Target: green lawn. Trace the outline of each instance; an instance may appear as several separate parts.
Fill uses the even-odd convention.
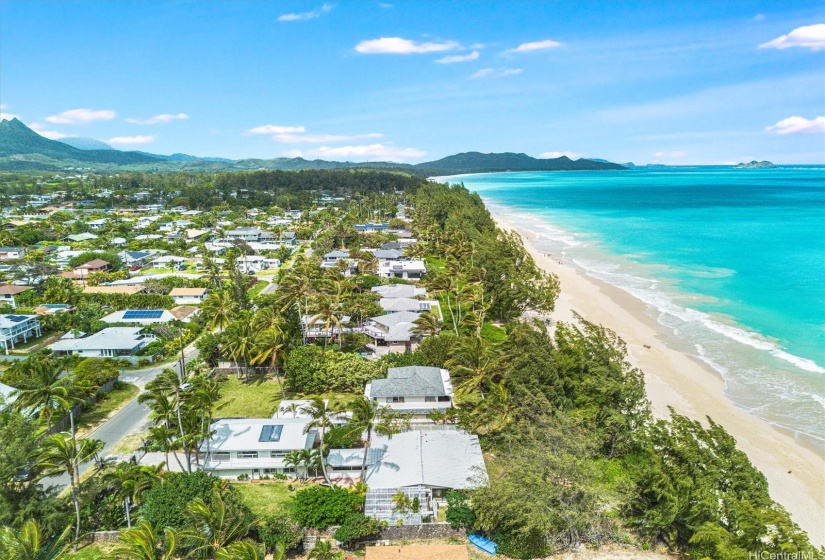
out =
[[[94,429],[105,421],[138,395],[139,391],[137,386],[130,384],[119,382],[114,390],[100,398],[97,402],[82,412],[78,420],[77,428],[80,433],[87,433]]]
[[[215,416],[224,417],[271,418],[281,399],[281,392],[277,381],[271,377],[255,378],[247,384],[243,379],[238,380],[235,376],[231,375],[221,381],[221,396]]]
[[[96,560],[100,558],[105,554],[112,550],[116,545],[115,543],[91,543],[80,548],[77,553],[71,553],[71,546],[69,549],[69,553],[62,557],[65,560]]]
[[[253,298],[259,294],[265,287],[269,285],[269,282],[262,280],[258,280],[258,282],[249,290],[249,294],[250,298]]]
[[[263,481],[254,483],[232,483],[233,487],[238,490],[244,501],[256,517],[282,512],[287,513],[292,510],[292,496],[296,493],[288,491],[288,487],[291,483],[297,491],[307,487],[311,484],[306,484],[281,481]]]

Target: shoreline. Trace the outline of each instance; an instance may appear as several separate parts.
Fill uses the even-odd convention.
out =
[[[646,393],[655,418],[669,418],[668,406],[678,413],[706,424],[707,415],[724,428],[737,440],[737,445],[768,480],[771,497],[783,506],[816,546],[825,546],[825,460],[812,448],[797,440],[786,430],[753,416],[737,406],[725,396],[725,381],[718,372],[696,358],[666,345],[664,329],[646,313],[647,304],[617,287],[587,275],[573,266],[563,264],[537,250],[533,244],[537,236],[532,231],[518,227],[493,214],[498,228],[516,231],[523,239],[525,247],[540,268],[558,276],[561,283],[561,292],[552,315],[555,321],[574,322],[574,311],[589,321],[602,325],[616,332],[626,342],[629,362],[644,372]]]

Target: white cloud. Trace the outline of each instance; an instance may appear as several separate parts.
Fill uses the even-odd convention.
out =
[[[777,134],[810,133],[825,133],[825,116],[821,116],[810,119],[798,116],[793,116],[782,120],[773,125],[765,127],[768,132],[773,132]]]
[[[758,45],[759,49],[772,48],[781,50],[794,47],[806,48],[814,51],[825,50],[825,24],[816,24],[796,28],[786,35],[781,36],[768,42]]]
[[[473,51],[472,53],[465,55],[452,55],[444,57],[440,59],[435,60],[434,62],[442,64],[448,64],[457,63],[475,60],[479,58],[480,54],[478,51]]]
[[[44,126],[38,123],[32,123],[27,126],[40,135],[46,138],[54,140],[58,140],[64,138],[71,137],[72,135],[63,133],[58,131],[47,130]]]
[[[565,156],[571,159],[580,159],[583,155],[575,152],[565,151],[550,151],[539,154],[538,159],[555,159],[560,157]]]
[[[273,136],[273,140],[283,143],[315,143],[315,144],[356,140],[372,138],[380,138],[384,135],[380,133],[364,133],[366,134],[344,135],[320,134],[277,134]]]
[[[517,48],[506,50],[504,54],[510,54],[530,52],[561,47],[563,43],[553,40],[543,40],[541,41],[529,42],[520,44]]]
[[[752,21],[763,21],[767,18],[766,17],[765,15],[761,13],[757,13],[752,19]]]
[[[457,49],[460,45],[454,41],[430,42],[418,42],[398,37],[383,37],[378,39],[361,41],[354,49],[361,54],[421,54],[443,52]]]
[[[262,125],[249,130],[246,132],[253,134],[295,134],[304,133],[306,129],[302,126],[290,126],[268,125]]]
[[[326,13],[330,12],[335,8],[334,4],[324,3],[321,8],[307,12],[293,13],[289,13],[283,14],[276,19],[281,22],[303,21],[317,18]]]
[[[56,124],[88,124],[94,121],[103,120],[111,120],[115,118],[116,114],[114,110],[94,110],[82,108],[80,109],[68,110],[56,115],[46,117],[46,121]]]
[[[673,151],[669,152],[659,151],[654,154],[654,157],[659,158],[680,158],[686,156],[688,152],[682,151]]]
[[[394,5],[393,4],[380,2],[378,4],[380,8],[389,9],[394,7]]]
[[[190,118],[186,113],[179,113],[177,114],[160,114],[143,120],[131,118],[124,119],[129,123],[145,125],[166,124],[176,120],[185,120]]]
[[[523,72],[523,69],[519,68],[501,68],[497,69],[489,68],[485,68],[473,73],[470,77],[470,79],[476,79],[488,77],[503,77],[517,75]]]
[[[306,151],[296,150],[289,150],[283,153],[288,157],[303,157],[329,159],[353,159],[361,161],[401,161],[423,157],[427,152],[413,148],[401,148],[384,144],[378,143],[369,145],[352,145],[335,147],[323,146]]]
[[[151,143],[156,139],[156,135],[138,135],[134,136],[126,136],[114,137],[107,140],[107,143],[117,145],[138,145]]]

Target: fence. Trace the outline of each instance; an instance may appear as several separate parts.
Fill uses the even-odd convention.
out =
[[[95,395],[88,398],[85,402],[76,404],[71,410],[71,414],[76,418],[85,407],[96,402],[98,398],[112,391],[119,380],[119,376],[116,376],[105,383],[96,391]],[[62,432],[70,428],[70,416],[67,414],[54,424],[50,429],[46,431],[46,435]]]

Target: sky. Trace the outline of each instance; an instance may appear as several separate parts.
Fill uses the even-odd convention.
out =
[[[465,151],[526,153],[535,157],[594,157],[622,163],[723,164],[762,159],[780,163],[825,163],[825,3],[818,1],[619,0],[443,1],[365,0],[169,1],[1,0],[0,5],[0,110],[3,118],[16,117],[50,139],[73,136],[101,139],[117,149],[239,158],[301,157],[343,161],[424,162]]]

